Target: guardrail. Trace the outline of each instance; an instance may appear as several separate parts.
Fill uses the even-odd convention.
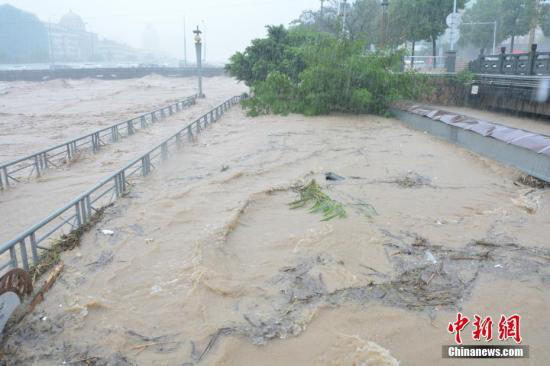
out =
[[[529,76],[546,76],[550,75],[550,52],[537,52],[537,45],[533,44],[530,53],[506,54],[506,47],[502,47],[500,55],[488,55],[480,54],[478,58],[470,63],[470,70],[475,73],[480,74],[518,75]]]
[[[91,148],[93,152],[98,152],[102,145],[106,145],[108,140],[115,142],[119,140],[123,137],[132,135],[140,128],[146,128],[149,124],[153,124],[159,120],[178,112],[187,107],[195,104],[197,95],[194,95],[169,105],[122,122],[120,122],[61,144],[6,163],[0,164],[0,190],[7,188],[13,183],[18,182],[20,178],[27,176],[29,179],[34,173],[38,177],[51,166],[57,167],[64,162],[70,162],[75,156],[78,151],[84,148]]]
[[[233,97],[203,115],[162,142],[146,153],[140,156],[115,173],[103,180],[91,189],[75,198],[66,205],[9,241],[0,246],[0,259],[6,257],[5,253],[9,253],[9,259],[0,264],[0,276],[7,269],[20,267],[28,271],[31,265],[39,263],[40,257],[39,249],[47,250],[47,247],[39,245],[48,239],[52,239],[57,234],[61,234],[66,230],[71,231],[87,223],[99,208],[104,207],[123,195],[131,185],[129,178],[139,176],[148,176],[155,165],[166,159],[171,148],[178,148],[182,146],[186,136],[191,142],[199,132],[210,124],[216,121],[232,106],[246,96],[242,95]]]

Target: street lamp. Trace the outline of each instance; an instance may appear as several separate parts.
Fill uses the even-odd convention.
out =
[[[389,0],[382,0],[381,4],[382,8],[382,29],[381,44],[383,48],[386,45],[387,39],[388,14]]]
[[[202,48],[201,35],[202,31],[200,31],[198,25],[196,29],[192,32],[195,34],[194,40],[195,40],[197,70],[198,80],[198,96],[199,98],[203,98],[206,96],[203,94],[202,85]]]

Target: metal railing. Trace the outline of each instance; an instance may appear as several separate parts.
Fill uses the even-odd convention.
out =
[[[27,179],[34,175],[39,178],[42,173],[51,167],[57,167],[63,163],[67,163],[74,159],[78,151],[89,148],[94,152],[98,152],[102,145],[106,145],[109,142],[115,142],[126,136],[131,136],[139,129],[145,128],[150,124],[154,123],[184,109],[185,108],[195,104],[197,96],[194,95],[169,105],[122,122],[104,128],[55,146],[9,162],[0,164],[0,190],[4,189],[26,177]]]
[[[72,231],[87,223],[98,210],[114,201],[128,191],[131,184],[130,178],[140,176],[147,176],[156,165],[166,159],[170,150],[181,147],[185,138],[191,141],[206,127],[217,120],[232,106],[240,101],[245,95],[233,97],[203,115],[162,142],[146,153],[135,159],[118,171],[103,180],[86,192],[80,195],[38,223],[23,232],[11,240],[0,246],[0,263],[0,275],[7,269],[20,267],[28,271],[31,265],[39,263],[40,257],[39,250],[47,250],[48,248],[42,245],[46,240],[56,238],[56,235]]]

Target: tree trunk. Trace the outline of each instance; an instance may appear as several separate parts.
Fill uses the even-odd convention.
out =
[[[515,36],[516,35],[512,34],[511,39],[511,46],[510,53],[513,53],[514,52]]]
[[[436,57],[437,53],[436,46],[436,38],[432,36],[432,45],[433,51],[432,55],[433,55],[432,65],[435,70],[436,67]]]
[[[413,41],[412,42],[412,49],[411,66],[411,70],[414,70],[415,52],[415,43],[417,42]]]

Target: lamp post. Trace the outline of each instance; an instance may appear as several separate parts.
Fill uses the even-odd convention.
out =
[[[199,98],[203,98],[206,96],[203,94],[202,83],[202,47],[201,38],[200,34],[202,33],[197,25],[197,29],[192,32],[195,34],[194,40],[195,40],[197,70],[198,80],[198,96]]]
[[[386,46],[387,40],[388,15],[389,0],[382,0],[381,4],[382,8],[382,25],[381,44],[382,48]]]

